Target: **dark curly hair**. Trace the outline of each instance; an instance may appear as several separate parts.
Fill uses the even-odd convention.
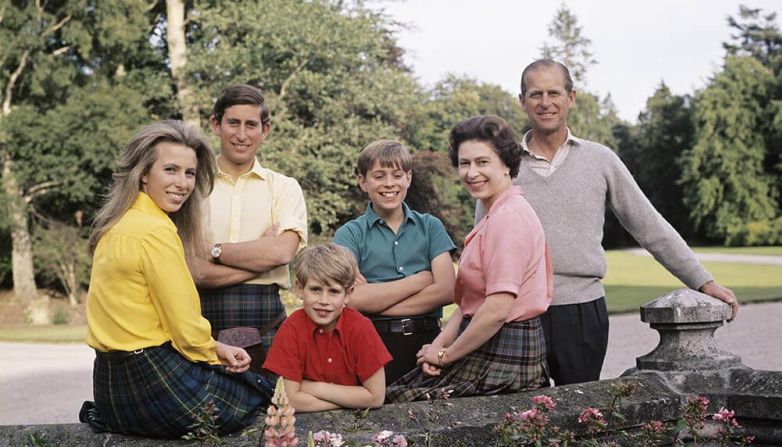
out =
[[[458,147],[466,141],[475,140],[487,143],[495,152],[510,170],[510,177],[515,178],[518,174],[523,149],[519,143],[515,132],[504,119],[494,115],[478,115],[462,121],[455,125],[449,136],[449,156],[454,167],[458,167]]]

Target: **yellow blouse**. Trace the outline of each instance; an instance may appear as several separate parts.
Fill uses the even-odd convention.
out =
[[[216,342],[211,336],[210,324],[201,314],[199,296],[185,261],[184,250],[175,226],[166,213],[158,207],[148,195],[141,191],[132,206],[112,228],[103,235],[97,245],[94,256],[87,305],[88,331],[86,341],[92,347],[101,351],[121,350],[129,351],[162,344],[170,340],[175,348],[189,360],[219,364],[215,351]]]

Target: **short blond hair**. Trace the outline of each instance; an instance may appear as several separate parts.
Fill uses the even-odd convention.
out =
[[[406,148],[398,142],[390,140],[377,140],[366,146],[359,154],[357,161],[357,166],[358,174],[365,176],[377,160],[382,168],[393,168],[398,167],[406,172],[411,171],[413,162],[410,154]]]
[[[354,255],[345,248],[333,243],[324,243],[307,248],[298,255],[295,270],[295,277],[298,284],[304,287],[311,278],[325,284],[334,282],[340,285],[346,290],[354,285],[358,270]]]

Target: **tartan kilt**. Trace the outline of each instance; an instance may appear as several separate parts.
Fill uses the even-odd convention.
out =
[[[281,314],[285,313],[285,308],[280,299],[278,285],[239,284],[223,288],[207,289],[199,289],[202,314],[211,324],[213,338],[218,339],[218,331],[238,327],[251,327],[260,329],[277,318]],[[264,349],[268,352],[277,329],[276,328],[261,336]]]
[[[260,412],[268,406],[275,386],[260,375],[249,372],[235,374],[227,373],[222,366],[191,362],[168,344],[163,346],[149,348],[124,360],[116,361],[97,356],[94,363],[93,378],[93,392],[97,411],[106,424],[107,431],[158,438],[178,438],[192,430],[194,414],[210,401],[215,404],[219,435],[236,431],[253,423]]]
[[[528,320],[505,323],[496,334],[480,347],[463,358],[445,367],[439,376],[427,376],[418,367],[387,387],[386,402],[402,402],[428,399],[427,394],[432,398],[437,398],[442,392],[451,391],[450,397],[503,394],[548,387],[549,381],[544,334],[539,316]],[[463,333],[471,320],[466,317],[461,322],[459,334]]]

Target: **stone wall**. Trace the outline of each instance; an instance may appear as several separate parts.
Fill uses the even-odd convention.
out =
[[[661,333],[660,345],[650,353],[638,358],[638,368],[629,371],[621,378],[502,396],[455,399],[388,405],[364,415],[353,411],[336,411],[297,415],[297,433],[303,446],[308,431],[327,430],[340,433],[349,441],[369,444],[372,436],[384,429],[405,435],[412,445],[449,446],[490,446],[496,443],[494,428],[508,412],[525,410],[532,406],[531,397],[542,394],[552,397],[558,405],[550,415],[553,424],[583,435],[583,428],[577,422],[578,414],[587,407],[609,408],[619,385],[636,384],[636,390],[632,396],[622,399],[616,409],[626,418],[623,422],[611,420],[611,429],[632,431],[653,419],[671,423],[680,417],[679,407],[691,395],[702,395],[710,399],[709,412],[715,412],[721,407],[730,408],[745,428],[745,432],[756,436],[756,445],[782,445],[782,372],[753,370],[743,366],[735,355],[719,351],[714,345],[713,334],[730,314],[729,306],[692,290],[681,290],[644,305],[641,318]],[[196,444],[178,440],[165,441],[110,434],[95,434],[84,424],[31,426],[0,426],[0,445],[30,445],[29,435],[37,435],[57,446],[159,446]],[[258,446],[264,419],[259,418],[258,423],[243,433],[222,438],[224,446]]]

